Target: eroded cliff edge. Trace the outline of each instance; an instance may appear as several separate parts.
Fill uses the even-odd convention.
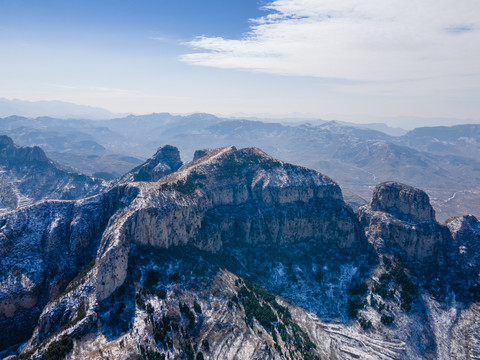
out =
[[[107,298],[122,285],[127,275],[131,244],[148,245],[162,249],[186,244],[214,253],[227,246],[252,246],[264,243],[281,245],[311,240],[333,247],[344,248],[365,248],[367,244],[354,213],[343,201],[340,188],[329,178],[314,171],[284,163],[270,157],[258,149],[252,148],[238,150],[232,146],[207,153],[157,182],[138,182],[118,186],[106,193],[89,199],[72,202],[48,201],[2,217],[2,267],[7,273],[4,278],[2,323],[8,325],[8,334],[2,335],[3,347],[11,345],[17,340],[20,314],[29,313],[27,321],[30,329],[34,325],[41,309],[47,302],[59,297],[44,308],[34,335],[29,346],[33,347],[60,328],[78,306],[75,296],[89,297],[89,314],[95,314],[95,305]],[[86,276],[88,280],[78,288],[61,294],[77,269],[93,258],[97,259]],[[28,246],[28,260],[20,260]],[[25,298],[33,299],[25,306]],[[29,311],[36,306],[37,312]]]

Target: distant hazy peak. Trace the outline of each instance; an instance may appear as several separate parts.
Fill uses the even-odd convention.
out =
[[[100,119],[111,119],[117,115],[105,109],[100,108],[60,101],[26,101],[15,99],[0,98],[0,117],[6,117],[14,115],[23,116],[33,118],[44,116],[47,116],[59,118],[76,118],[97,120]]]

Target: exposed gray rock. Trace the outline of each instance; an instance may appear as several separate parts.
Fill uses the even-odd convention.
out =
[[[448,220],[446,224],[452,235],[453,240],[451,246],[449,247],[450,253],[449,252],[450,262],[453,264],[455,271],[462,274],[462,278],[467,279],[477,279],[478,283],[480,272],[480,221],[475,217],[471,215],[464,216]]]
[[[30,147],[20,147],[15,145],[12,139],[4,135],[0,135],[0,165],[11,167],[19,167],[29,163],[40,163],[49,161],[45,154],[38,146]]]
[[[450,219],[445,223],[451,232],[454,240],[460,246],[466,242],[476,243],[480,243],[480,222],[475,216],[471,215],[467,215],[451,219]]]
[[[165,145],[164,147],[160,147],[154,155],[143,164],[137,167],[121,178],[121,182],[136,181],[157,181],[164,176],[176,171],[182,166],[182,162],[180,158],[180,153],[176,147],[169,145]]]
[[[128,186],[121,186],[99,196],[77,201],[48,201],[13,212],[0,215],[0,342],[0,348],[28,339],[40,313],[47,302],[61,294],[68,283],[90,260],[95,258],[102,234],[108,222],[117,210],[127,205],[135,197],[136,189]]]
[[[193,159],[194,162],[199,159],[210,154],[216,150],[214,149],[202,149],[200,150],[196,150],[194,154]]]
[[[380,211],[388,213],[402,220],[415,222],[430,221],[435,221],[435,212],[430,203],[428,195],[422,190],[396,182],[385,182],[375,187],[370,205],[370,209],[374,211]]]
[[[78,169],[86,175],[104,171],[120,177],[155,152],[158,144],[175,143],[187,160],[192,157],[195,150],[204,147],[216,148],[232,144],[238,147],[258,146],[278,158],[326,173],[337,181],[343,188],[370,200],[373,187],[378,183],[394,179],[400,182],[411,184],[428,192],[438,220],[443,222],[451,217],[472,213],[478,217],[480,213],[480,195],[478,191],[478,179],[480,175],[480,162],[479,142],[480,125],[465,125],[449,127],[432,127],[416,129],[405,136],[390,136],[378,131],[359,129],[357,125],[337,122],[324,124],[322,120],[309,121],[311,125],[288,125],[287,119],[280,120],[285,124],[257,121],[223,119],[203,114],[195,114],[187,116],[175,116],[168,114],[152,114],[105,121],[94,121],[45,118],[29,119],[16,116],[0,120],[0,132],[8,134],[20,145],[40,145],[50,158],[72,169]],[[126,154],[141,156],[143,160],[126,158]],[[108,153],[99,153],[103,145]]]
[[[451,237],[447,227],[439,224],[435,221],[434,211],[429,202],[428,195],[421,190],[399,183],[389,182],[378,185],[375,189],[371,203],[360,207],[358,211],[359,220],[365,228],[369,241],[379,250],[397,254],[407,261],[417,261],[434,263],[438,265],[445,263],[445,252]]]
[[[371,254],[361,225],[365,226],[369,239],[380,252],[392,253],[429,270],[435,265],[448,264],[448,250],[454,242],[473,245],[478,229],[478,220],[468,217],[452,220],[448,228],[435,222],[428,210],[429,202],[418,191],[405,185],[391,186],[380,185],[374,211],[368,204],[359,209],[360,224],[352,210],[344,201],[338,184],[322,174],[274,159],[258,149],[226,147],[201,153],[191,162],[153,182],[134,182],[116,186],[106,193],[78,201],[48,201],[0,216],[0,329],[1,349],[29,339],[22,352],[34,351],[34,359],[40,358],[51,342],[67,335],[74,338],[74,349],[68,357],[78,359],[126,359],[153,349],[173,358],[190,358],[201,350],[206,358],[225,359],[303,359],[320,358],[343,359],[442,359],[478,356],[480,344],[474,324],[478,323],[478,303],[456,303],[456,293],[446,285],[447,291],[437,298],[429,294],[415,274],[391,256],[388,274],[386,257],[364,260]],[[309,299],[319,296],[314,306],[324,306],[316,315],[276,297],[240,278],[238,274],[258,281],[309,309]],[[371,328],[363,330],[358,321],[333,316],[328,323],[321,320],[319,314],[344,314],[352,299],[360,300],[359,320],[370,321]],[[184,302],[191,309],[195,300],[203,312],[179,311]],[[382,281],[389,293],[381,297],[373,285]],[[154,331],[167,317],[175,324],[159,332]],[[399,194],[400,200],[392,200],[388,189]],[[384,323],[385,314],[395,319],[392,325]],[[237,275],[225,270],[231,266],[239,269]],[[323,251],[325,257],[306,255]],[[91,257],[94,261],[79,271]],[[202,340],[208,340],[208,351]]]
[[[329,178],[314,171],[281,162],[254,148],[238,150],[231,146],[214,151],[156,182],[142,182],[116,187],[104,195],[76,202],[50,202],[5,216],[2,237],[3,269],[9,269],[22,255],[23,244],[32,243],[31,252],[21,267],[23,272],[28,270],[28,282],[18,280],[15,288],[7,287],[1,298],[9,301],[19,294],[30,294],[42,289],[43,302],[37,302],[40,309],[66,287],[60,280],[71,278],[73,270],[67,270],[68,263],[84,264],[76,257],[97,251],[96,262],[78,290],[72,289],[44,309],[28,348],[33,348],[71,319],[80,300],[72,302],[76,297],[87,298],[90,306],[87,312],[93,316],[96,304],[106,299],[126,280],[131,244],[147,245],[162,249],[189,244],[213,253],[227,246],[252,246],[265,243],[278,245],[313,240],[332,247],[352,249],[365,249],[367,245],[354,212],[343,201],[339,186]],[[63,256],[61,264],[45,259],[45,251],[56,258],[59,244],[70,244],[66,250],[70,256]],[[47,278],[49,284],[57,284],[57,291],[42,288]],[[13,311],[7,320],[15,323],[17,311]],[[12,344],[12,338],[5,337],[5,344]],[[85,228],[76,230],[81,223]],[[117,206],[108,206],[113,201]],[[5,281],[12,278],[12,273]]]
[[[138,197],[129,208],[129,212],[117,221],[114,233],[105,232],[102,259],[99,275],[102,279],[97,288],[97,296],[101,299],[105,298],[120,285],[125,278],[128,250],[119,251],[118,247],[128,249],[131,242],[162,248],[190,244],[213,253],[227,245],[234,246],[257,245],[262,243],[281,244],[304,241],[312,239],[341,248],[366,247],[360,227],[353,212],[343,201],[340,189],[331,179],[314,171],[290,165],[274,159],[255,148],[236,150],[233,146],[220,149],[164,178],[156,184],[144,184]],[[123,272],[112,272],[111,269],[123,269]]]

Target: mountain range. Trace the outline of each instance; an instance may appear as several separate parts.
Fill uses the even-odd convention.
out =
[[[383,181],[399,181],[426,190],[430,196],[438,217],[442,222],[452,217],[470,213],[480,215],[480,195],[478,186],[480,178],[479,125],[461,125],[449,127],[417,128],[401,136],[392,136],[380,131],[342,123],[318,121],[311,124],[286,124],[247,120],[235,120],[220,118],[207,114],[197,114],[182,116],[160,113],[148,115],[133,116],[101,121],[11,117],[0,119],[0,131],[10,136],[19,144],[25,146],[37,145],[43,148],[48,156],[67,169],[101,177],[109,180],[123,175],[156,151],[159,145],[173,144],[179,148],[185,159],[191,158],[198,147],[216,148],[231,145],[242,147],[261,145],[266,152],[284,160],[320,171],[336,179],[346,194],[358,194],[347,197],[356,200],[351,203],[356,206],[365,202],[360,200],[370,198],[375,185]]]
[[[80,118],[97,120],[100,119],[109,119],[116,116],[115,114],[102,108],[76,104],[62,101],[28,101],[16,99],[12,99],[0,98],[0,117],[6,117],[14,115],[29,117],[33,117],[46,116],[62,118]]]
[[[356,213],[345,203],[340,186],[325,174],[273,158],[258,148],[225,147],[195,151],[191,161],[182,162],[178,148],[164,145],[146,162],[119,179],[109,182],[99,194],[72,200],[44,200],[0,214],[0,355],[10,359],[243,359],[464,359],[479,357],[480,280],[480,222],[473,216],[461,216],[440,225],[426,192],[398,182],[386,182],[376,185],[369,203],[359,207]],[[6,161],[27,153],[26,160],[45,160],[37,148],[20,148],[7,138],[3,140],[12,149],[4,152]]]
[[[105,190],[107,186],[105,182],[100,179],[95,179],[85,175],[69,172],[61,168],[48,158],[42,149],[36,146],[32,147],[21,147],[15,144],[12,139],[7,136],[1,135],[0,143],[0,211],[16,209],[47,199],[58,199],[62,200],[73,199],[95,195]]]

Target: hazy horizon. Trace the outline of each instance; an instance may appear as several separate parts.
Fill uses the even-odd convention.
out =
[[[381,117],[365,114],[323,114],[319,115],[308,113],[287,113],[283,114],[261,113],[246,113],[240,112],[229,114],[198,112],[181,112],[157,111],[146,113],[127,112],[123,113],[115,113],[100,107],[95,107],[56,100],[47,101],[43,100],[37,101],[27,101],[15,99],[0,98],[0,117],[17,116],[23,116],[29,118],[33,118],[46,116],[56,118],[74,119],[105,120],[124,117],[131,115],[139,116],[163,113],[168,113],[172,115],[185,116],[204,113],[227,119],[242,119],[269,122],[292,123],[300,123],[320,121],[336,121],[342,123],[362,125],[382,124],[392,128],[411,130],[418,127],[449,126],[468,124],[479,124],[480,120],[438,117],[431,118],[410,116],[398,117]]]

